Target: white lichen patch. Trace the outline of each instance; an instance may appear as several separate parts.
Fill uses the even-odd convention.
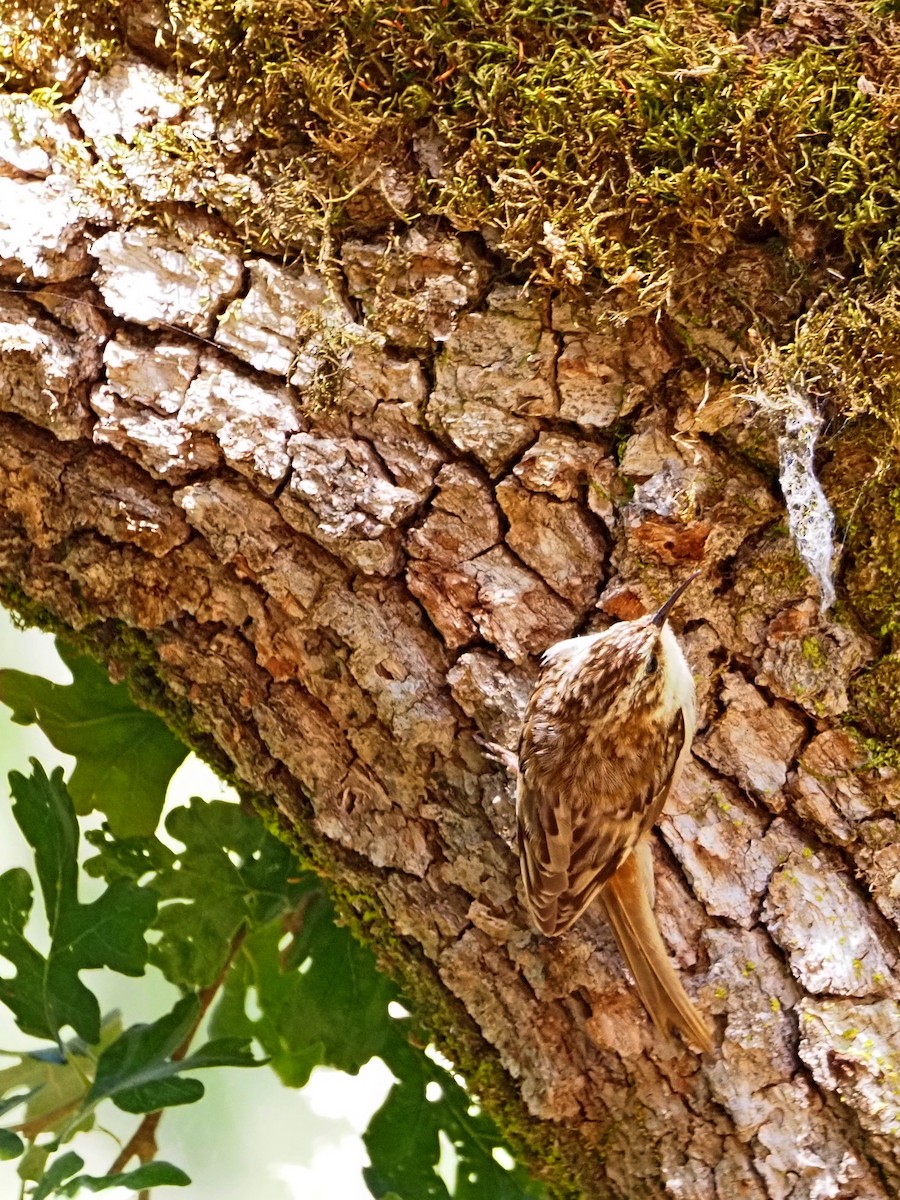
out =
[[[151,328],[180,326],[203,337],[212,333],[215,316],[224,303],[236,296],[243,278],[243,264],[238,256],[197,242],[190,246],[148,228],[134,228],[124,232],[111,232],[95,240],[91,250],[100,263],[95,280],[107,304],[117,316]]]
[[[723,928],[710,931],[707,941],[711,965],[704,994],[713,1014],[725,1016],[721,1054],[710,1066],[707,1073],[716,1099],[731,1113],[741,1137],[747,1139],[755,1134],[772,1110],[765,1093],[791,1071],[794,1057],[791,1012],[800,994],[794,981],[786,976],[770,943],[761,930],[743,931]]]
[[[195,344],[164,339],[156,341],[150,349],[139,340],[124,332],[107,343],[103,358],[108,385],[121,397],[137,405],[150,407],[161,414],[176,414],[180,409],[190,383],[197,371],[201,348]]]
[[[310,537],[346,562],[367,574],[391,574],[399,562],[400,536],[398,528],[418,507],[420,500],[415,491],[394,484],[375,451],[367,441],[350,437],[321,437],[301,432],[290,439],[288,446],[292,469],[289,485],[278,499],[279,511],[290,526]]]
[[[92,141],[97,152],[101,157],[115,156],[123,144],[133,142],[139,131],[150,128],[159,121],[177,117],[183,109],[184,99],[178,96],[173,79],[160,69],[146,62],[134,59],[123,59],[114,63],[104,74],[90,74],[70,107],[86,137]]]
[[[821,416],[814,411],[808,398],[796,384],[788,383],[783,389],[767,391],[760,387],[749,396],[758,409],[774,420],[778,428],[779,478],[786,505],[790,531],[800,556],[819,586],[823,613],[833,605],[835,596],[832,574],[834,551],[834,515],[815,472],[815,451],[817,439],[823,423]]]
[[[747,929],[755,923],[761,900],[774,870],[798,844],[798,839],[784,822],[775,820],[767,830],[768,812],[752,803],[730,782],[717,776],[696,759],[690,759],[676,789],[670,795],[660,823],[661,832],[690,880],[693,891],[712,915],[724,917]]]
[[[0,95],[0,175],[21,175],[43,178],[52,173],[57,156],[64,150],[69,151],[75,139],[62,116],[27,95]]]
[[[320,518],[322,533],[337,539],[348,536],[379,537],[386,529],[396,527],[416,510],[418,499],[414,493],[392,483],[367,442],[350,438],[326,438],[300,433],[291,439],[289,449],[292,456],[293,474],[290,486],[292,494],[307,503]]]
[[[287,446],[288,438],[299,429],[299,420],[293,397],[286,387],[258,382],[235,371],[215,354],[206,354],[201,359],[199,372],[188,389],[178,422],[187,430],[212,434],[217,440],[227,462],[242,474],[252,478],[263,491],[271,492],[286,476],[290,463]]]
[[[0,408],[18,414],[33,424],[51,430],[60,440],[74,440],[85,436],[90,428],[90,415],[86,402],[86,382],[97,366],[98,355],[95,347],[75,337],[54,323],[36,316],[32,308],[16,297],[9,297],[0,302]]]
[[[326,331],[344,329],[353,323],[353,313],[321,274],[279,267],[265,259],[247,262],[251,285],[245,295],[232,301],[219,321],[214,340],[256,369],[287,377],[299,355],[311,361],[311,374],[315,373],[316,352]],[[296,382],[307,382],[304,372]]]
[[[89,268],[88,248],[85,229],[88,219],[100,217],[100,206],[87,204],[84,196],[66,175],[55,173],[42,180],[0,177],[0,255],[3,276],[34,281],[65,281],[86,274]]]
[[[819,1086],[838,1095],[855,1113],[865,1129],[888,1140],[894,1159],[900,1160],[900,1010],[895,1002],[884,1000],[864,1006],[850,1001],[804,999],[800,1005],[800,1057],[809,1068]]]
[[[195,473],[213,470],[220,464],[220,455],[214,440],[206,435],[186,429],[176,421],[148,406],[125,399],[107,384],[100,384],[91,392],[90,405],[97,419],[91,432],[94,443],[110,445],[138,463],[153,476],[177,483],[189,478]]]
[[[836,1200],[840,1197],[875,1197],[882,1194],[875,1188],[872,1168],[857,1152],[843,1122],[823,1102],[821,1096],[796,1069],[796,1028],[793,1013],[800,998],[799,987],[785,972],[769,940],[761,930],[741,931],[717,929],[706,935],[711,964],[705,995],[714,1013],[721,1013],[725,1022],[721,1053],[705,1070],[713,1096],[733,1119],[739,1139],[749,1147],[756,1175],[764,1181],[767,1200]],[[724,1198],[744,1194],[742,1188],[714,1193]]]
[[[792,856],[773,876],[763,908],[763,922],[788,956],[792,971],[807,993],[865,997],[898,996],[898,986],[895,977],[896,957],[879,939],[864,903],[843,872],[825,856],[807,850]]]
[[[103,356],[107,382],[96,387],[91,394],[91,405],[97,417],[93,432],[93,441],[111,445],[140,464],[153,475],[177,483],[201,471],[214,469],[220,463],[220,453],[214,438],[203,431],[187,427],[178,419],[191,382],[198,373],[201,348],[196,342],[166,338],[156,341],[150,350],[145,335],[133,335],[124,331],[106,344]]]

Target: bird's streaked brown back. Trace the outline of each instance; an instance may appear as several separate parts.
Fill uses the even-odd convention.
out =
[[[520,740],[517,809],[519,847],[526,903],[536,926],[547,936],[565,932],[597,896],[634,977],[636,988],[653,1023],[667,1036],[676,1032],[704,1053],[712,1049],[712,1033],[683,986],[668,957],[653,913],[654,891],[652,859],[647,838],[689,753],[695,725],[695,690],[690,668],[666,618],[692,577],[680,584],[656,613],[553,646],[545,655],[544,666],[529,703]]]
[[[571,653],[554,654],[547,663],[529,702],[520,741],[517,809],[519,845],[527,904],[537,927],[548,936],[558,935],[571,926],[661,813],[686,734],[683,710],[677,708],[662,731],[652,722],[643,722],[626,687],[635,665],[627,647],[619,654],[614,633],[625,626],[617,626],[578,664],[576,684]]]

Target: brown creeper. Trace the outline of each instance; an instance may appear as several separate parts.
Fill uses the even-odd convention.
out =
[[[598,894],[649,1015],[663,1034],[675,1029],[704,1051],[712,1048],[708,1027],[687,996],[665,950],[653,912],[655,888],[648,836],[688,756],[695,728],[695,689],[690,669],[666,618],[697,572],[681,584],[655,614],[620,623],[605,631],[560,642],[545,652],[542,671],[527,707],[520,743],[517,803],[518,841],[526,901],[536,927],[548,937],[566,932]]]

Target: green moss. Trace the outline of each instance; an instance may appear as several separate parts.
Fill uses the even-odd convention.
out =
[[[817,670],[823,669],[827,664],[827,660],[821,644],[817,637],[811,635],[805,638],[802,643],[802,652],[805,659]]]
[[[894,760],[900,748],[900,546],[900,463],[897,459],[891,423],[885,418],[859,417],[839,425],[826,444],[831,456],[823,472],[823,484],[837,516],[843,548],[844,567],[842,583],[853,616],[880,645],[881,657],[851,681],[848,693],[851,706],[847,721],[858,729],[869,754],[869,762]],[[883,395],[886,404],[891,399],[886,376]]]
[[[875,417],[884,427],[865,423],[861,431],[871,450],[880,446],[882,454],[900,435],[900,288],[892,278],[893,263],[888,259],[873,278],[863,278],[838,288],[803,321],[792,344],[785,349],[784,372],[803,379],[809,393],[846,417]]]
[[[53,82],[45,73],[45,64],[57,62],[60,52],[73,58],[83,58],[92,66],[102,68],[122,50],[121,6],[114,0],[30,0],[0,0],[0,84],[8,90],[28,91]]]
[[[868,732],[895,750],[900,750],[900,655],[891,654],[883,657],[856,678],[851,684],[850,697],[855,712]]]
[[[896,452],[900,431],[900,289],[887,277],[889,261],[871,278],[862,278],[828,296],[801,324],[780,359],[764,368],[770,386],[780,386],[788,379],[801,379],[821,410],[833,418],[824,446],[826,460],[821,479],[836,515],[842,548],[842,585],[849,611],[842,605],[841,618],[858,621],[881,645],[883,656],[850,683],[848,720],[867,740],[868,749],[882,759],[900,748],[900,667],[896,656],[900,645],[900,465]],[[822,647],[807,638],[803,652],[815,666]]]
[[[262,184],[263,201],[236,197],[248,236],[266,238],[274,248],[312,253],[333,230],[415,221],[421,213],[447,216],[462,229],[492,229],[498,250],[539,279],[577,288],[595,278],[627,282],[646,306],[680,308],[702,288],[701,323],[716,324],[739,345],[750,328],[781,334],[826,278],[809,267],[823,246],[853,270],[882,271],[900,249],[900,51],[881,4],[861,1],[846,16],[843,32],[821,45],[810,39],[790,53],[753,53],[753,36],[778,37],[752,1],[691,0],[649,4],[617,24],[575,0],[460,0],[410,5],[358,0],[168,0],[172,28],[193,29],[183,57],[207,72],[204,90],[257,131],[248,171]],[[43,35],[102,60],[121,38],[115,4],[51,5],[42,0]],[[365,185],[366,171],[388,162],[413,184],[410,202],[399,208]],[[422,133],[439,137],[445,164],[435,180],[409,162],[411,139]],[[752,269],[729,256],[754,243]],[[174,157],[204,155],[198,144],[173,151]],[[16,52],[7,49],[7,69],[15,78]]]
[[[885,768],[900,772],[900,748],[892,748],[879,738],[865,736],[859,729],[851,726],[850,732],[867,756],[859,769],[863,771],[867,771]]]
[[[859,260],[870,265],[896,249],[900,142],[887,119],[895,110],[895,51],[879,43],[872,6],[860,5],[862,20],[844,46],[807,45],[794,58],[753,56],[738,36],[755,22],[754,4],[655,4],[620,25],[599,21],[595,11],[567,2],[452,0],[443,5],[397,6],[354,0],[315,6],[299,0],[232,6],[212,0],[179,0],[174,10],[214,31],[210,58],[223,68],[229,100],[247,103],[285,158],[283,165],[306,202],[318,185],[285,136],[326,149],[337,175],[366,152],[388,157],[425,123],[443,137],[449,165],[441,182],[422,186],[407,217],[422,209],[445,214],[464,228],[494,227],[505,255],[532,268],[536,246],[538,276],[578,286],[587,271],[639,278],[641,294],[653,303],[671,285],[688,292],[746,231],[770,224],[770,233],[789,242],[801,222],[821,223]],[[720,297],[732,311],[738,281],[727,280]],[[736,337],[758,318],[745,306]],[[857,86],[863,74],[878,91],[878,99]],[[346,192],[354,177],[345,170],[335,189]],[[801,256],[794,259],[795,283],[806,270]],[[347,208],[333,218],[353,221]]]
[[[900,647],[900,523],[898,509],[900,494],[900,468],[885,428],[870,423],[847,428],[834,442],[834,456],[825,475],[826,487],[842,526],[847,565],[845,583],[849,599],[866,627],[874,636],[888,639],[889,648]]]

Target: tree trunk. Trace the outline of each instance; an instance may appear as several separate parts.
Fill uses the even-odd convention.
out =
[[[309,270],[244,250],[237,224],[208,212],[209,193],[140,136],[148,125],[204,120],[184,110],[173,74],[132,52],[103,74],[72,69],[62,82],[73,112],[51,113],[25,94],[3,97],[0,335],[0,577],[6,602],[29,618],[71,628],[288,828],[303,856],[331,879],[346,917],[355,920],[528,1160],[563,1193],[620,1197],[884,1198],[900,1190],[897,1066],[900,785],[843,723],[851,679],[878,649],[843,608],[828,616],[786,525],[783,426],[687,348],[672,313],[647,312],[625,282],[583,302],[520,282],[478,236],[426,219],[391,235],[363,220]],[[514,838],[514,780],[483,743],[513,749],[540,653],[553,642],[645,612],[694,567],[702,570],[675,615],[698,684],[700,725],[692,760],[662,820],[655,846],[660,928],[688,989],[715,1026],[717,1051],[706,1059],[664,1043],[649,1024],[601,916],[591,912],[558,941],[537,936],[523,913]],[[387,173],[366,185],[390,206]],[[251,186],[221,169],[217,189]],[[734,270],[754,270],[752,246]]]

